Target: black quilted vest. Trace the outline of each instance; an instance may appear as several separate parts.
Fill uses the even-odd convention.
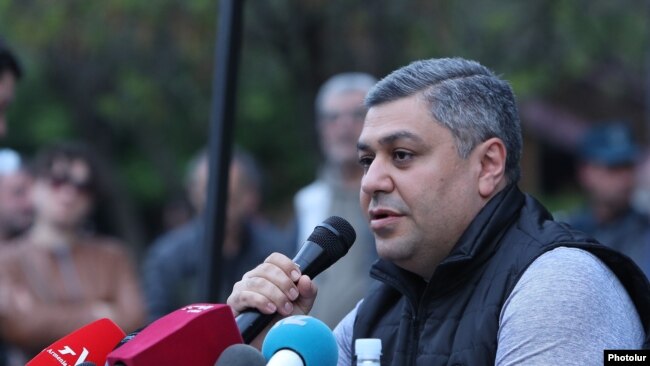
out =
[[[496,356],[499,315],[505,301],[522,274],[535,259],[547,251],[560,246],[581,248],[590,252],[607,264],[623,283],[637,307],[648,336],[650,332],[650,285],[644,275],[631,260],[558,222],[553,221],[551,216],[535,199],[522,193],[515,185],[511,185],[494,197],[475,218],[446,259],[439,264],[428,284],[419,277],[381,259],[372,267],[371,276],[378,281],[368,293],[358,311],[352,338],[381,338],[383,347],[382,365],[404,366],[417,365],[493,365]],[[650,337],[646,336],[645,348],[650,347]]]

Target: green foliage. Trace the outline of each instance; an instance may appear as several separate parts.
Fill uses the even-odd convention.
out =
[[[286,203],[297,189],[314,178],[318,153],[313,120],[313,99],[319,84],[334,73],[353,70],[369,71],[380,77],[414,59],[449,56],[476,58],[510,80],[520,98],[552,94],[571,81],[582,80],[606,63],[640,75],[648,30],[647,13],[633,0],[530,1],[502,0],[471,1],[391,0],[277,0],[246,2],[235,134],[236,141],[260,159],[268,180],[269,207]],[[0,0],[0,32],[23,58],[27,74],[10,114],[10,135],[6,143],[31,154],[45,144],[63,139],[80,139],[94,146],[116,169],[117,178],[126,184],[127,199],[141,212],[154,212],[168,196],[181,189],[183,166],[194,152],[206,145],[209,122],[218,2],[205,0],[161,0],[153,2],[130,0],[81,1]],[[640,87],[626,82],[606,84],[609,92],[621,95]],[[144,236],[156,234],[154,228]]]

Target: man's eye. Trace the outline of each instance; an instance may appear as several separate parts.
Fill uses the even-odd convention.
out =
[[[412,158],[413,154],[405,151],[395,151],[394,153],[394,157],[396,160],[403,161]]]
[[[372,162],[373,159],[371,157],[367,156],[361,156],[358,161],[360,166],[361,166],[364,168],[368,168]]]

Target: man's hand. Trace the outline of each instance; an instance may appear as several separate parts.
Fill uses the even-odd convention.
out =
[[[317,291],[316,286],[308,276],[302,275],[298,266],[287,257],[278,253],[273,253],[260,265],[245,274],[241,281],[237,282],[234,286],[233,291],[227,300],[227,304],[231,307],[236,316],[245,309],[254,308],[265,314],[271,314],[276,312],[283,316],[308,314],[314,303]]]

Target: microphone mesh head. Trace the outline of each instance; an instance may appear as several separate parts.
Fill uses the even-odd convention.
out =
[[[224,350],[215,364],[215,366],[263,366],[267,363],[264,357],[256,348],[246,344],[234,344]]]
[[[343,218],[336,216],[331,216],[322,223],[321,225],[317,226],[309,237],[308,240],[322,247],[332,261],[332,263],[345,255],[356,239],[356,233],[353,227]]]

